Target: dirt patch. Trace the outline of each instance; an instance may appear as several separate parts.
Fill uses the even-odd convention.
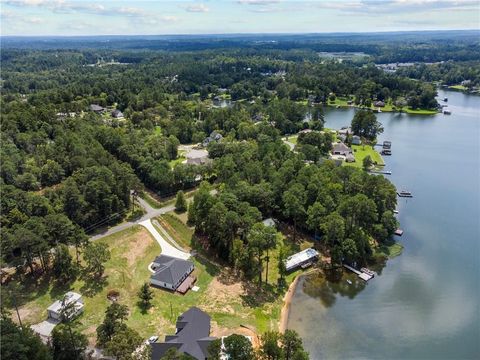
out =
[[[237,334],[252,337],[252,344],[255,349],[260,347],[260,340],[258,334],[252,329],[243,326],[235,328],[225,328],[219,327],[216,322],[211,322],[211,329],[210,336],[219,338],[224,336],[228,336],[233,334]]]
[[[239,282],[231,284],[226,284],[219,281],[218,278],[214,278],[209,285],[206,293],[209,298],[212,298],[212,302],[216,302],[218,304],[225,304],[227,307],[229,303],[231,303],[233,299],[238,299],[240,296],[245,294],[244,287],[243,289],[242,283]],[[215,304],[210,304],[214,306],[215,308]]]
[[[143,228],[137,232],[133,238],[131,238],[128,248],[128,252],[125,254],[129,267],[136,263],[138,257],[142,256],[145,252],[148,247],[152,244],[153,240],[150,234],[146,229]]]

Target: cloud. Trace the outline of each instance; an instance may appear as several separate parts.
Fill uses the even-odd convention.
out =
[[[478,11],[479,4],[478,0],[464,0],[460,1],[456,0],[353,0],[349,1],[324,1],[316,3],[317,7],[328,9],[334,9],[346,12],[379,13],[402,13],[419,12],[439,10],[477,9]]]
[[[181,6],[188,12],[193,12],[200,13],[204,13],[209,11],[209,9],[205,4],[201,3],[199,4],[189,4],[191,5]]]
[[[116,13],[122,14],[128,16],[146,16],[147,14],[143,9],[132,7],[121,7],[116,10],[118,12]]]

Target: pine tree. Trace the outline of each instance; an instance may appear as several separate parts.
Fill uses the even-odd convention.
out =
[[[143,309],[148,309],[151,305],[151,301],[153,298],[153,293],[148,284],[149,283],[144,283],[140,289],[138,293],[138,297],[140,298],[140,304]]]
[[[179,190],[176,197],[175,210],[178,212],[185,212],[187,209],[187,203],[185,198],[184,193],[181,189],[180,192]]]

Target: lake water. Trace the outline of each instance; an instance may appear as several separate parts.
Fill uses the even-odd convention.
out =
[[[448,106],[453,115],[416,116],[387,113],[377,114],[385,129],[378,141],[392,140],[392,156],[384,157],[387,165],[384,169],[393,171],[388,178],[400,189],[411,190],[415,198],[398,200],[399,220],[405,235],[398,239],[404,246],[403,254],[390,260],[380,274],[366,285],[349,274],[354,284],[348,285],[344,279],[338,283],[328,282],[319,277],[301,278],[293,298],[288,327],[299,332],[312,359],[349,359],[353,358],[400,359],[461,359],[480,358],[480,226],[480,97],[449,91],[439,90],[439,100],[448,97]],[[337,129],[350,123],[355,110],[328,109],[326,115],[326,127]]]

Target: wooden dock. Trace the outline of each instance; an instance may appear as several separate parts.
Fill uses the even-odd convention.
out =
[[[353,272],[358,275],[359,278],[367,282],[367,281],[371,280],[374,276],[374,274],[373,272],[369,270],[368,273],[360,271],[346,264],[343,264],[344,267],[349,270]]]

